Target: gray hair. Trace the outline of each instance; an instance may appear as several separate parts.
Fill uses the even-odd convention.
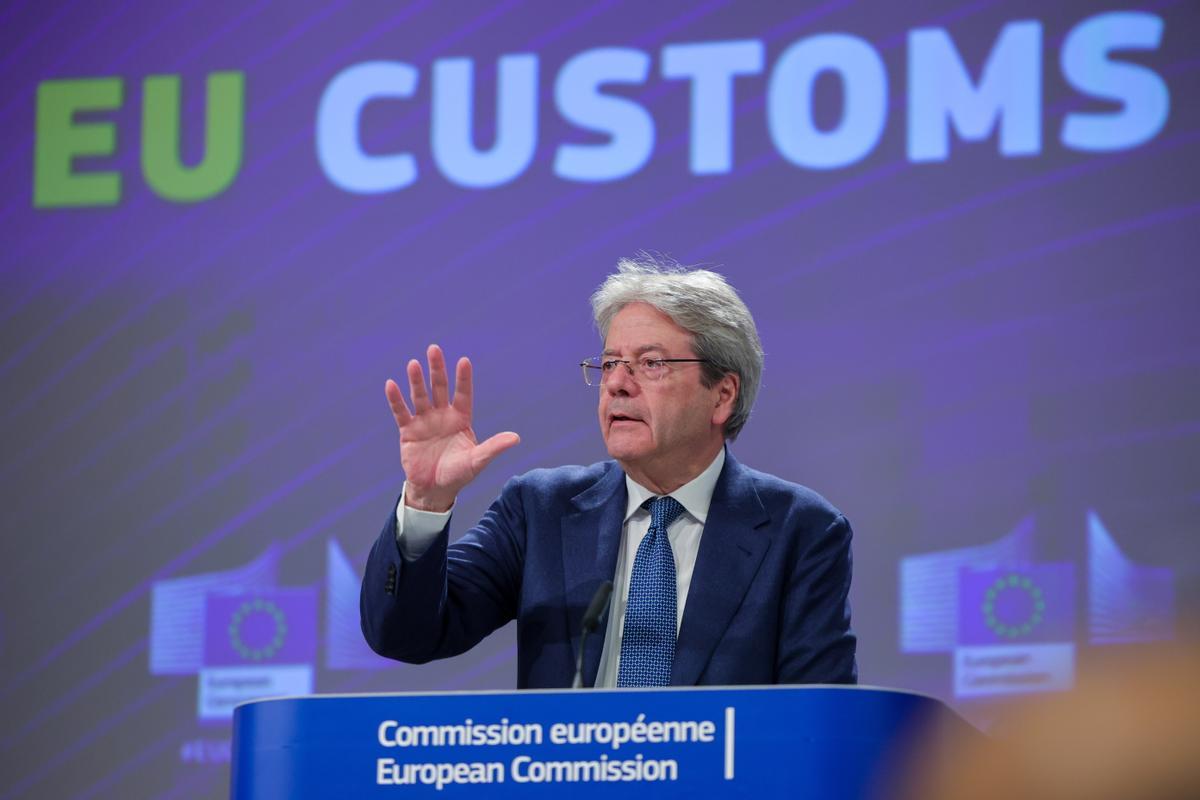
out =
[[[726,440],[734,440],[747,422],[761,381],[764,355],[754,321],[746,305],[721,274],[702,269],[689,269],[657,257],[641,253],[636,259],[619,259],[616,272],[608,277],[591,297],[594,319],[602,339],[606,339],[612,319],[623,308],[631,303],[642,302],[654,307],[692,335],[695,354],[706,362],[702,365],[701,380],[704,387],[711,387],[729,373],[737,374],[740,382],[733,413],[723,426]]]

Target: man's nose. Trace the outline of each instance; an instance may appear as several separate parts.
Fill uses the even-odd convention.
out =
[[[638,385],[633,375],[632,368],[625,364],[617,364],[604,379],[604,389],[613,395],[626,394],[636,393]]]

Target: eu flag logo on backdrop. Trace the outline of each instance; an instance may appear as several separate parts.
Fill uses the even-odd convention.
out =
[[[204,663],[205,667],[286,664],[312,664],[316,653],[317,598],[315,588],[292,588],[287,589],[271,589],[233,594],[211,594],[206,597],[205,618]]]
[[[959,575],[958,645],[1006,645],[1073,641],[1074,635],[1074,565],[1070,563],[1042,563],[984,570],[961,569]]]

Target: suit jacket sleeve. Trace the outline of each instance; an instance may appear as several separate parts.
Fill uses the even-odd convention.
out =
[[[368,644],[380,655],[415,664],[460,654],[516,616],[520,595],[526,528],[520,478],[511,479],[480,522],[455,543],[449,544],[449,524],[420,557],[409,561],[401,555],[397,541],[394,507],[369,556],[360,594],[361,627]]]
[[[806,545],[796,562],[785,591],[781,640],[777,658],[776,673],[778,683],[852,684],[857,682],[856,639],[850,628],[850,607],[848,597],[851,580],[851,528],[845,517],[839,513],[818,536],[807,537]]]

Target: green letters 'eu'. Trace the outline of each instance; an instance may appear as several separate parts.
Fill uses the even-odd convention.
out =
[[[192,167],[183,166],[180,159],[181,128],[180,111],[181,102],[180,77],[173,75],[150,76],[144,82],[142,129],[142,170],[147,184],[162,198],[178,202],[194,202],[213,197],[228,188],[240,169],[243,148],[244,72],[219,72],[208,75],[207,86],[204,155],[201,162]]]
[[[81,123],[75,121],[76,112],[114,111],[122,105],[123,84],[120,78],[102,78],[47,80],[38,84],[36,104],[33,204],[39,208],[115,205],[120,200],[121,178],[117,172],[73,172],[73,159],[83,156],[110,156],[116,150],[116,132],[114,123],[96,121]]]

